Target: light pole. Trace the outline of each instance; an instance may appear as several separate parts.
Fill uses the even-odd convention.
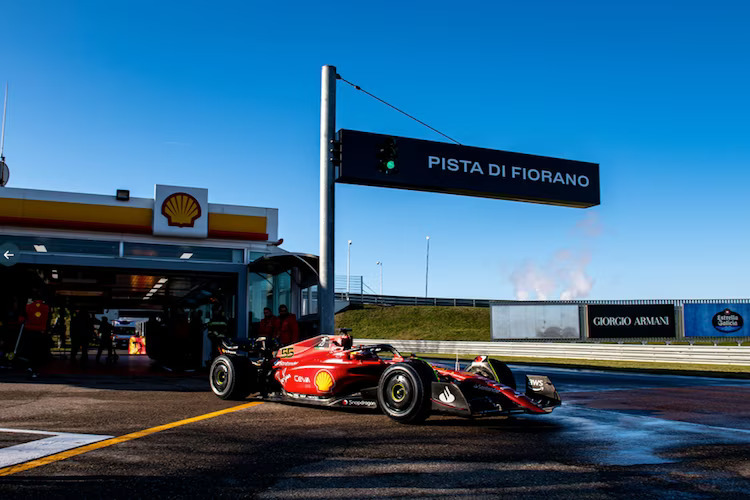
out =
[[[352,243],[352,240],[348,240],[347,259],[347,278],[346,295],[346,299],[349,300],[350,290],[350,251]]]
[[[375,264],[379,266],[379,295],[382,296],[383,292],[383,277],[382,262],[380,261],[375,262],[377,263]]]
[[[426,236],[426,244],[427,242],[426,251],[426,266],[425,287],[425,297],[429,296],[428,295],[428,284],[429,262],[429,251],[430,235]]]

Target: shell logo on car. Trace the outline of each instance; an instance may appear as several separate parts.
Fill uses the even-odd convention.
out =
[[[186,227],[194,227],[195,220],[201,216],[202,212],[200,204],[196,198],[189,194],[184,192],[176,192],[167,197],[162,204],[161,213],[167,218],[169,226]]]
[[[326,370],[321,370],[316,373],[314,380],[314,383],[319,392],[328,392],[335,385],[335,381],[331,373]]]

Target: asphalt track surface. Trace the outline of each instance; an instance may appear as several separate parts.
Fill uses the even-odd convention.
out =
[[[224,402],[213,396],[203,376],[151,376],[131,377],[82,374],[44,376],[34,382],[8,372],[0,372],[0,460],[18,460],[24,450],[33,454],[48,445],[66,446],[66,440],[87,439],[95,441],[82,447],[9,466],[0,466],[0,498],[206,498],[210,497],[305,498],[484,498],[541,496],[553,498],[748,498],[750,494],[750,381],[738,380],[513,366],[520,383],[524,372],[548,375],[560,391],[565,404],[549,415],[470,420],[434,415],[423,426],[398,425],[375,411],[348,412],[260,402]]]

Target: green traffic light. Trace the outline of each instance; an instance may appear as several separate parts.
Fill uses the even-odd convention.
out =
[[[390,170],[394,169],[396,165],[395,166],[395,161],[391,160],[389,160],[388,162],[387,160],[386,167],[389,171]]]

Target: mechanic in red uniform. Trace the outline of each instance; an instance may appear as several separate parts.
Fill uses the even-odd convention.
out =
[[[287,345],[295,343],[299,341],[299,329],[296,318],[294,314],[289,313],[287,306],[282,303],[279,307],[279,328],[281,345]]]
[[[280,329],[280,323],[278,318],[272,314],[270,307],[265,307],[263,311],[264,317],[259,321],[258,336],[260,337],[264,337],[268,339],[279,337]]]
[[[25,311],[25,321],[22,342],[25,347],[24,351],[28,357],[29,361],[29,366],[28,370],[31,377],[36,379],[40,368],[50,355],[50,339],[48,333],[50,318],[50,308],[43,300],[36,300],[27,304]]]

